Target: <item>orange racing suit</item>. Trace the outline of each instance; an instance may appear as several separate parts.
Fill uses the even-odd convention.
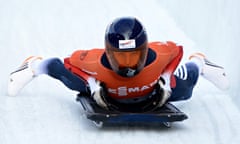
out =
[[[71,56],[64,59],[64,64],[66,68],[75,74],[82,78],[86,80],[90,77],[94,77],[97,80],[105,84],[109,96],[116,99],[123,99],[143,97],[143,96],[147,95],[153,91],[155,85],[158,81],[162,73],[167,72],[172,75],[171,83],[171,87],[175,87],[175,80],[173,76],[173,73],[178,65],[182,57],[183,53],[182,45],[181,47],[172,42],[168,42],[164,43],[160,42],[152,42],[147,45],[156,55],[155,59],[149,64],[144,67],[136,76],[132,77],[123,77],[114,72],[112,69],[107,67],[103,65],[101,60],[104,54],[104,49],[80,50],[75,51]]]

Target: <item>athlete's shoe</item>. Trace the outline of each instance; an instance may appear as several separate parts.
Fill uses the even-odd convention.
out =
[[[224,68],[216,64],[211,62],[208,60],[206,58],[203,54],[199,53],[195,53],[191,55],[189,59],[196,58],[197,58],[201,61],[202,65],[202,69],[200,69],[200,73],[203,77],[211,82],[217,87],[223,90],[225,90],[229,88],[229,81],[226,75]]]
[[[43,58],[36,56],[32,56],[28,58],[27,58],[19,68],[10,74],[8,85],[8,94],[9,96],[13,96],[17,95],[20,90],[36,76],[34,70],[32,69],[33,63],[37,61],[37,60],[41,60]]]

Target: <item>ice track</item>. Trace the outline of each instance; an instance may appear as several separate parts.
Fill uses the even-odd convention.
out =
[[[240,35],[239,22],[239,4],[237,0],[226,1],[222,0],[211,2],[204,0],[195,3],[184,0],[180,2],[164,0],[160,1],[154,0],[143,1],[131,0],[118,0],[114,1],[106,0],[90,0],[86,1],[80,0],[33,0],[11,0],[5,1],[1,0],[0,5],[0,56],[1,60],[0,115],[0,144],[42,144],[47,143],[66,144],[81,144],[85,143],[92,144],[127,144],[131,143],[144,144],[166,143],[177,144],[238,144],[240,140],[240,116],[239,109],[240,101],[238,97],[240,64],[240,58],[236,53],[237,41]],[[183,62],[190,52],[202,51],[212,59],[226,67],[231,80],[232,86],[230,90],[222,92],[203,79],[199,79],[192,98],[188,101],[175,103],[179,109],[188,114],[189,119],[181,123],[173,123],[172,128],[158,127],[126,126],[98,128],[84,117],[80,104],[75,101],[75,93],[64,87],[61,83],[46,76],[40,76],[25,87],[17,97],[8,97],[6,94],[8,74],[18,66],[28,55],[40,55],[44,57],[50,57],[57,56],[62,58],[69,55],[73,51],[77,49],[89,49],[95,47],[103,47],[103,37],[106,26],[113,18],[126,15],[138,17],[145,25],[149,34],[149,40],[153,41],[158,40],[162,41],[171,40],[183,45],[185,53]]]

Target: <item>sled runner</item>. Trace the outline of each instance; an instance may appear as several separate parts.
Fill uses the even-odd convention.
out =
[[[157,124],[161,125],[162,124],[166,126],[167,127],[171,127],[171,123],[174,122],[178,121],[182,121],[188,118],[186,114],[182,112],[178,109],[172,104],[170,103],[166,103],[163,107],[155,109],[151,111],[143,112],[124,112],[113,110],[106,110],[98,106],[95,101],[90,98],[91,97],[83,96],[79,96],[77,99],[78,102],[79,100],[84,110],[84,112],[87,118],[88,119],[94,122],[94,123],[97,127],[101,127],[104,125],[125,125],[123,124],[132,125],[153,125]]]

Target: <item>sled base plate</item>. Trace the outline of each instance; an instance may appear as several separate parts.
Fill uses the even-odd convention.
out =
[[[172,104],[171,103],[167,103],[163,106],[161,108],[157,108],[151,111],[145,112],[136,112],[132,113],[116,111],[112,111],[104,109],[98,106],[95,101],[90,98],[86,96],[81,96],[77,98],[80,102],[84,110],[84,113],[88,119],[94,122],[96,126],[100,127],[104,124],[105,125],[120,125],[124,124],[143,125],[151,125],[162,124],[166,126],[166,127],[170,127],[172,122],[182,121],[188,118],[186,114],[182,112],[176,107]]]

